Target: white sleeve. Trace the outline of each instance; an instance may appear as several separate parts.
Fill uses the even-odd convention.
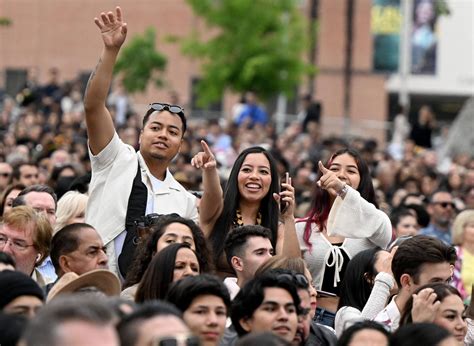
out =
[[[376,277],[374,285],[368,300],[363,309],[361,316],[365,319],[373,319],[384,309],[387,304],[388,299],[390,295],[390,290],[395,286],[395,281],[393,277],[389,273],[379,272]]]
[[[376,275],[375,283],[368,300],[363,309],[362,312],[353,307],[345,306],[338,310],[335,320],[335,327],[337,336],[339,337],[343,331],[355,323],[364,320],[373,320],[385,307],[390,294],[390,291],[393,287],[395,283],[393,278],[390,274],[381,272]]]
[[[360,196],[359,192],[349,187],[345,198],[337,197],[330,211],[327,224],[327,229],[330,236],[338,235],[348,238],[360,239],[367,238],[375,245],[385,248],[389,245],[392,235],[392,229],[389,217],[384,212],[380,210]]]
[[[363,319],[361,317],[361,312],[357,309],[353,307],[348,306],[344,306],[339,309],[336,314],[335,319],[335,329],[338,339],[344,331],[344,330],[348,328],[355,323]]]
[[[469,318],[466,318],[467,328],[467,333],[464,340],[465,345],[474,345],[474,320]]]
[[[97,155],[93,155],[91,151],[89,145],[88,147],[89,155],[91,162],[92,171],[96,174],[110,165],[115,161],[121,150],[127,147],[121,140],[115,131],[114,135],[110,141]],[[135,155],[133,151],[129,154]]]

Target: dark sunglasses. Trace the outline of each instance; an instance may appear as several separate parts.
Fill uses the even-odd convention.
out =
[[[200,342],[198,338],[194,336],[180,335],[175,335],[177,336],[165,337],[158,337],[153,340],[152,343],[153,346],[199,346]]]
[[[159,111],[158,112],[165,110],[171,112],[169,113],[178,114],[184,114],[184,109],[181,107],[177,105],[172,105],[164,103],[152,103],[148,105],[155,111]]]
[[[446,208],[449,206],[453,209],[455,209],[455,204],[452,202],[433,202],[433,204],[435,204],[439,205],[443,208],[445,209]]]

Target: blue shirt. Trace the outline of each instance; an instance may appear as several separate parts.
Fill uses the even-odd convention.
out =
[[[39,271],[45,280],[46,284],[53,282],[57,279],[57,277],[54,266],[53,265],[50,257],[48,256],[43,262],[40,266],[37,267],[38,271]]]
[[[451,245],[451,233],[449,229],[447,230],[443,230],[438,228],[434,225],[430,223],[427,227],[420,230],[419,233],[420,234],[434,237],[442,241],[448,245]]]
[[[268,124],[268,118],[267,114],[262,108],[255,104],[247,104],[241,113],[236,120],[236,125],[240,125],[248,119],[250,119],[250,126],[253,126],[257,124],[264,125]]]

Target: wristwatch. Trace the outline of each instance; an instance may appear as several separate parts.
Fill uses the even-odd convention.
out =
[[[349,187],[345,182],[344,185],[342,189],[338,192],[337,193],[338,196],[343,197],[346,195],[349,189]]]

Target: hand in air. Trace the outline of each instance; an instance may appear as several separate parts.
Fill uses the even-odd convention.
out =
[[[201,140],[201,145],[203,149],[203,151],[198,153],[192,158],[191,163],[192,166],[199,169],[200,168],[207,170],[215,169],[216,167],[216,160],[207,143],[203,140]]]
[[[327,190],[332,196],[337,196],[341,192],[345,185],[345,183],[340,180],[335,173],[328,169],[323,165],[321,161],[319,161],[318,165],[322,175],[318,181],[317,180],[317,185],[323,189]]]
[[[441,303],[438,299],[436,302],[437,296],[432,288],[425,288],[418,293],[413,295],[412,319],[415,324],[415,322],[419,323],[424,322],[430,323],[433,322],[434,318],[439,307]]]
[[[120,7],[116,7],[116,14],[110,11],[106,13],[104,12],[100,13],[100,18],[94,18],[94,22],[99,28],[101,32],[105,47],[115,49],[119,49],[125,40],[127,32],[127,24],[123,22],[122,17],[122,12]]]

